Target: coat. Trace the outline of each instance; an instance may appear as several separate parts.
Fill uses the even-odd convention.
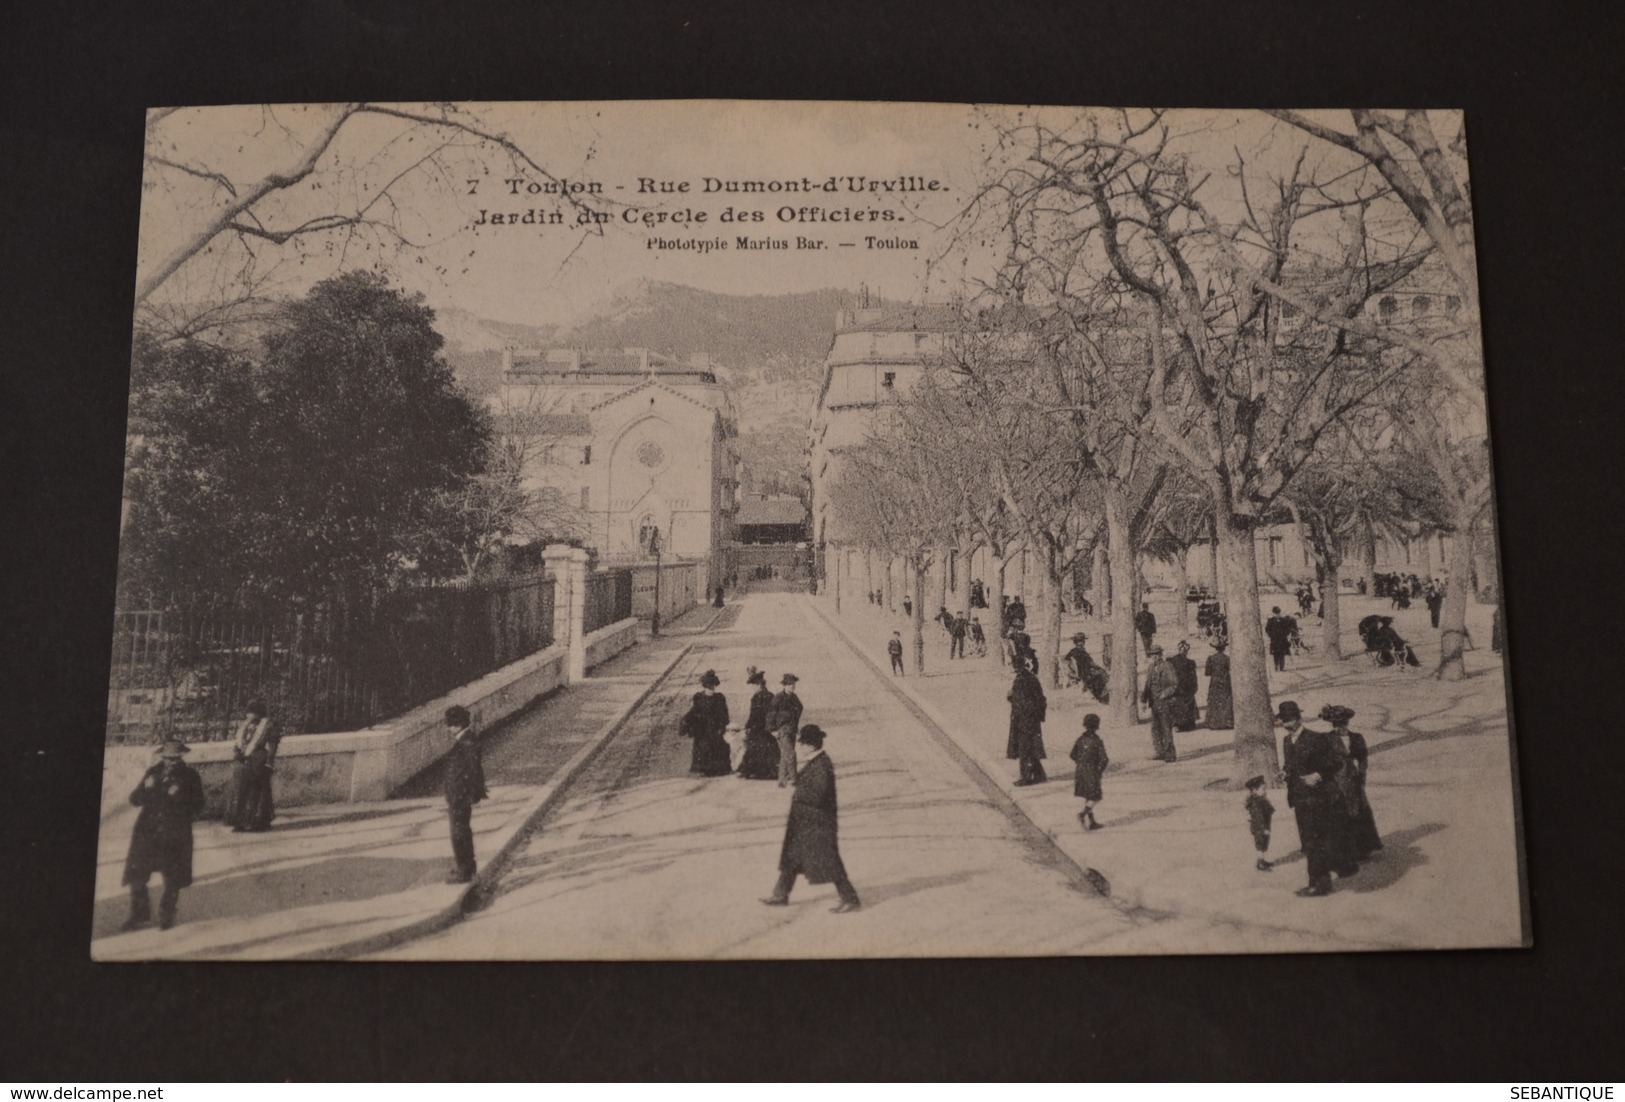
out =
[[[1109,764],[1109,759],[1105,745],[1096,732],[1086,731],[1074,742],[1070,756],[1076,764],[1074,775],[1074,796],[1097,802],[1103,798],[1101,783],[1102,776]]]
[[[779,745],[769,730],[768,719],[773,694],[764,687],[759,687],[750,700],[749,716],[744,726],[745,750],[737,769],[740,774],[751,779],[772,779],[778,775],[780,755]]]
[[[143,885],[154,872],[162,874],[167,888],[185,888],[193,882],[193,822],[205,807],[205,794],[199,773],[183,762],[161,762],[149,768],[130,796],[130,803],[140,809],[133,830],[122,882],[127,885]]]
[[[690,770],[708,775],[721,775],[732,771],[732,757],[725,736],[730,714],[724,694],[702,692],[694,693],[690,710],[681,721],[681,733],[693,740]]]
[[[1280,615],[1273,615],[1265,622],[1264,630],[1269,642],[1269,652],[1273,655],[1288,655],[1291,649],[1291,637],[1296,624],[1291,617]]]
[[[775,733],[788,730],[792,735],[798,730],[803,709],[803,705],[798,696],[792,691],[784,690],[774,696],[768,712],[768,729]]]
[[[457,809],[468,808],[484,799],[488,796],[479,746],[471,730],[465,729],[453,742],[452,747],[445,760],[444,794],[448,807]]]
[[[1350,843],[1356,857],[1362,859],[1383,848],[1366,791],[1369,755],[1367,742],[1359,732],[1347,731],[1346,763],[1339,779],[1339,787],[1344,803],[1344,809],[1350,817]]]
[[[780,873],[803,874],[812,885],[846,878],[838,846],[838,809],[834,766],[827,754],[817,753],[799,770],[791,802],[779,864]]]
[[[1283,771],[1286,777],[1288,806],[1294,810],[1302,848],[1305,855],[1311,881],[1322,879],[1334,872],[1352,871],[1353,859],[1350,828],[1344,802],[1336,782],[1346,760],[1336,739],[1324,732],[1301,727],[1297,734],[1285,740]],[[1320,777],[1319,783],[1310,786],[1305,779],[1312,775]]]
[[[1195,662],[1187,656],[1177,654],[1166,660],[1168,666],[1174,671],[1177,689],[1172,700],[1172,722],[1177,730],[1190,730],[1195,727],[1198,720],[1196,698],[1198,687],[1198,676]]]
[[[1042,738],[1042,726],[1047,714],[1047,701],[1039,679],[1023,666],[1018,672],[1006,699],[1012,704],[1006,757],[1013,759],[1028,757],[1041,759],[1046,756]]]
[[[1147,679],[1143,695],[1144,702],[1155,707],[1167,707],[1178,693],[1179,689],[1178,673],[1168,660],[1154,661],[1147,671]]]

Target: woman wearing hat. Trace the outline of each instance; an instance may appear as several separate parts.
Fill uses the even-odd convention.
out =
[[[225,818],[235,832],[261,832],[269,830],[274,814],[272,773],[275,756],[281,735],[280,727],[273,723],[264,700],[255,699],[247,705],[245,719],[239,724],[234,737],[234,792]]]
[[[1046,755],[1042,737],[1042,726],[1047,714],[1047,701],[1040,682],[1033,669],[1025,662],[1018,662],[1010,691],[1007,696],[1011,709],[1007,747],[1007,758],[1020,761],[1019,779],[1014,782],[1017,786],[1027,786],[1044,782],[1048,778],[1042,763]]]
[[[1352,861],[1347,852],[1347,817],[1336,781],[1344,763],[1336,740],[1326,733],[1303,727],[1301,711],[1295,701],[1282,701],[1275,717],[1286,733],[1283,740],[1283,772],[1285,776],[1288,806],[1294,811],[1302,850],[1306,859],[1308,884],[1295,894],[1308,897],[1326,896],[1332,891],[1331,873],[1348,874]]]
[[[1229,657],[1226,652],[1227,641],[1222,638],[1215,638],[1212,644],[1214,652],[1205,660],[1204,673],[1208,680],[1207,706],[1205,724],[1209,730],[1227,730],[1234,727],[1234,711]]]
[[[708,670],[700,677],[701,691],[694,695],[691,708],[682,721],[680,732],[693,740],[690,772],[706,776],[720,776],[731,772],[731,757],[725,734],[730,719],[725,696],[715,691],[721,681],[714,670]]]
[[[161,874],[163,882],[158,921],[159,929],[168,929],[174,924],[179,892],[193,882],[193,822],[205,807],[205,795],[200,776],[182,760],[190,749],[183,741],[173,738],[165,740],[160,749],[160,761],[149,768],[130,796],[131,804],[141,809],[134,825],[122,882],[130,888],[130,913],[122,929],[131,930],[144,926],[152,919],[148,884],[153,872]]]
[[[747,672],[747,684],[757,686],[750,700],[749,716],[744,726],[745,752],[738,768],[739,775],[745,779],[760,780],[777,778],[779,766],[779,747],[768,727],[768,714],[774,695],[767,689],[765,673],[751,666]]]
[[[1331,737],[1338,742],[1345,761],[1338,783],[1350,821],[1347,825],[1349,833],[1348,841],[1356,861],[1365,860],[1383,847],[1366,793],[1369,752],[1364,736],[1349,729],[1348,724],[1355,714],[1352,709],[1339,705],[1327,705],[1320,711],[1320,718],[1332,725]]]

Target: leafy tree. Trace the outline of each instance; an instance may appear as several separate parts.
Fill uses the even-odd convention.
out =
[[[490,433],[487,419],[457,387],[443,360],[431,310],[371,273],[350,273],[318,284],[304,298],[285,307],[254,358],[193,341],[137,341],[133,389],[132,509],[125,536],[126,586],[152,601],[271,599],[278,601],[353,596],[385,584],[423,558],[433,542],[437,500],[483,473]]]

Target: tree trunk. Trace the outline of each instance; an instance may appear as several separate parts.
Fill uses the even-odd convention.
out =
[[[924,575],[920,558],[917,554],[913,562],[911,591],[913,607],[913,655],[916,675],[923,675],[925,670],[924,613]]]
[[[895,611],[894,572],[893,568],[894,558],[888,553],[885,564],[883,586],[883,598],[885,611],[890,612]]]
[[[1340,561],[1335,555],[1319,561],[1319,579],[1323,616],[1322,644],[1324,656],[1331,661],[1341,660],[1340,594],[1339,587]]]
[[[1000,665],[1006,665],[1006,659],[1002,635],[1002,616],[1005,592],[1005,576],[1008,560],[1001,554],[994,554],[993,569],[994,583],[992,592],[989,597],[991,622],[984,626],[984,631],[994,636],[993,643]],[[990,544],[989,551],[994,552]]]
[[[1181,634],[1189,634],[1191,630],[1191,602],[1186,599],[1189,583],[1188,562],[1188,550],[1179,552],[1175,561],[1175,586],[1179,612],[1178,617]]]
[[[949,569],[948,552],[944,549],[939,548],[936,555],[937,593],[937,603],[940,608],[947,607],[949,598]]]
[[[1436,536],[1430,535],[1425,535],[1418,537],[1420,542],[1419,575],[1424,581],[1434,575],[1433,546]]]
[[[1356,551],[1360,577],[1365,582],[1367,595],[1373,595],[1375,591],[1375,533],[1369,520],[1363,517],[1356,530]]]
[[[1210,591],[1214,600],[1223,601],[1219,567],[1217,539],[1215,530],[1210,524],[1210,537],[1207,543]]]
[[[1264,775],[1271,783],[1280,769],[1269,694],[1266,649],[1259,612],[1259,591],[1252,525],[1224,516],[1218,522],[1220,574],[1228,600],[1226,608],[1230,635],[1231,672],[1235,717],[1233,780],[1238,788],[1251,776]]]
[[[1469,577],[1472,567],[1472,543],[1469,524],[1458,526],[1452,543],[1449,568],[1449,578],[1440,613],[1440,657],[1435,676],[1442,681],[1460,681],[1466,676],[1463,653],[1466,636],[1466,616],[1468,592],[1471,587]]]
[[[1045,556],[1046,563],[1047,605],[1046,630],[1048,637],[1046,641],[1047,657],[1052,688],[1058,689],[1062,688],[1061,665],[1061,640],[1063,609],[1063,579],[1057,567],[1058,557],[1054,547],[1046,547]]]
[[[864,562],[865,592],[866,601],[869,601],[874,591],[872,561],[872,549],[866,547],[864,551]]]
[[[1091,600],[1094,606],[1094,617],[1104,620],[1110,616],[1111,610],[1110,575],[1107,548],[1102,545],[1097,545],[1092,554]]]
[[[834,582],[833,586],[835,610],[838,615],[842,610],[842,568],[844,557],[844,552],[838,548],[834,557]]]
[[[1134,555],[1130,543],[1130,528],[1126,506],[1119,493],[1109,492],[1106,496],[1108,555],[1110,571],[1109,585],[1113,595],[1111,604],[1112,656],[1109,678],[1110,712],[1113,723],[1119,727],[1139,724],[1137,664],[1140,643],[1133,624],[1138,595],[1135,583]]]
[[[968,615],[971,613],[970,600],[972,582],[974,577],[973,564],[975,547],[968,536],[962,543],[956,560],[959,565],[955,594],[956,606]]]

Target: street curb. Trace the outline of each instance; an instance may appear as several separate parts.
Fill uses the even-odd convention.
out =
[[[514,813],[498,834],[501,841],[471,882],[459,890],[454,898],[434,913],[383,932],[283,958],[302,961],[348,959],[382,951],[399,944],[440,931],[461,919],[474,895],[495,885],[533,827],[556,806],[570,783],[587,768],[610,739],[622,728],[633,713],[648,699],[696,645],[688,641],[638,695],[605,724],[544,784],[526,805]],[[708,631],[715,617],[698,634]]]

